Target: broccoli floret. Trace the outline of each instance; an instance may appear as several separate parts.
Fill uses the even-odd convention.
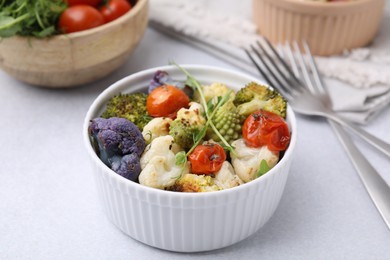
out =
[[[224,137],[227,142],[230,143],[240,138],[242,130],[242,124],[244,117],[238,113],[238,110],[231,99],[217,109],[214,118],[213,116],[212,121],[220,134]],[[212,139],[215,141],[220,142],[220,139],[210,127],[207,132],[207,137]]]
[[[101,117],[105,118],[116,117],[126,118],[132,122],[142,131],[143,127],[153,118],[148,115],[146,106],[147,94],[143,93],[133,93],[129,94],[120,94],[113,97],[107,102],[106,109],[102,114]]]
[[[202,114],[202,106],[195,102],[191,102],[189,109],[183,108],[178,111],[176,119],[170,124],[169,133],[174,139],[175,143],[176,143],[184,149],[187,150],[193,146],[194,142],[194,136],[198,134],[202,129],[206,122],[206,120]]]
[[[269,88],[263,85],[258,84],[252,81],[243,88],[237,92],[235,97],[234,102],[238,109],[238,113],[246,117],[250,115],[254,111],[261,109],[275,113],[284,118],[286,117],[287,102],[281,94],[277,91]]]
[[[96,152],[103,162],[113,170],[122,176],[135,181],[141,171],[140,164],[140,157],[144,150],[146,145],[144,140],[142,134],[135,124],[124,118],[112,117],[108,119],[100,118],[93,119],[89,125],[88,132],[91,138],[91,142]]]

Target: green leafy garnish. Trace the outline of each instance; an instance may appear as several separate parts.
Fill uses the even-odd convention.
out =
[[[26,36],[45,37],[58,33],[56,27],[59,17],[63,11],[68,7],[64,0],[0,0],[0,37],[4,38],[16,35]]]
[[[212,121],[212,119],[219,107],[223,105],[227,101],[228,101],[230,96],[234,91],[230,91],[223,96],[218,98],[216,103],[214,104],[210,102],[206,102],[202,88],[200,83],[186,70],[174,62],[170,62],[173,64],[186,74],[187,77],[186,84],[191,87],[195,90],[199,92],[201,102],[204,109],[207,120],[205,125],[200,132],[203,134],[197,134],[197,138],[198,139],[194,140],[194,144],[191,149],[187,153],[188,156],[193,150],[200,142],[206,134],[208,126],[210,127],[219,138],[222,142],[225,149],[235,154],[235,150],[234,149],[219,132]]]
[[[263,175],[270,170],[270,168],[266,160],[263,159],[260,163],[260,166],[256,176],[259,177]]]
[[[186,155],[185,151],[180,151],[182,152],[178,152],[175,156],[175,164],[179,166],[184,165],[186,164],[187,160],[187,153]]]

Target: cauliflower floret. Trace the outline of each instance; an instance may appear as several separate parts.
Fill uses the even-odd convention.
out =
[[[169,134],[169,128],[170,124],[173,120],[171,118],[165,117],[158,117],[153,119],[148,123],[147,123],[143,129],[142,134],[146,142],[149,143],[157,137],[167,135]]]
[[[174,147],[173,137],[169,135],[165,136],[161,136],[156,138],[146,147],[145,151],[142,155],[140,161],[142,170],[139,176],[139,180],[140,184],[151,187],[161,189],[165,189],[171,186],[175,183],[176,179],[182,175],[188,173],[189,169],[188,163],[184,167],[176,165],[175,153],[181,149]]]
[[[231,188],[243,184],[243,181],[235,174],[232,166],[229,162],[225,161],[223,164],[221,169],[215,174],[215,178],[212,177],[212,175],[201,175],[189,173],[184,175],[176,181],[174,185],[168,190],[183,192],[205,192],[216,191]]]
[[[225,84],[216,82],[209,85],[202,86],[203,93],[206,101],[207,102],[211,99],[218,96],[222,96],[226,94],[230,90]],[[197,90],[194,94],[194,99],[195,101],[200,102],[200,96],[198,91]],[[234,99],[234,94],[232,94],[232,98]]]
[[[233,142],[232,145],[235,149],[236,155],[231,152],[232,164],[236,173],[244,182],[248,182],[255,179],[258,171],[260,167],[260,161],[265,160],[270,168],[275,166],[279,159],[279,153],[268,149],[266,145],[259,148],[248,147],[242,138]]]
[[[224,161],[221,168],[215,175],[214,182],[220,189],[226,189],[238,186],[242,184],[243,184],[243,182],[240,178],[235,172],[231,164],[227,161]]]
[[[215,184],[213,179],[211,176],[205,175],[200,175],[188,173],[184,175],[176,181],[174,185],[169,189],[173,191],[184,192],[204,192],[217,191],[221,189]]]
[[[195,126],[193,125],[203,126],[206,122],[206,120],[202,115],[204,111],[203,106],[199,103],[195,102],[191,102],[189,103],[189,107],[188,109],[184,108],[182,108],[177,112],[177,116],[176,119],[181,120],[186,120],[190,125]]]

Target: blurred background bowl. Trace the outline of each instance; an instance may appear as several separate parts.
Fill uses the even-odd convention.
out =
[[[257,179],[237,187],[220,191],[200,193],[185,193],[161,190],[141,185],[126,179],[117,174],[104,164],[96,154],[90,142],[88,127],[91,119],[99,117],[104,110],[106,102],[112,97],[120,93],[126,93],[146,91],[150,81],[157,70],[163,70],[168,72],[170,76],[176,80],[185,81],[187,77],[175,66],[166,66],[142,71],[127,77],[113,84],[97,97],[91,106],[85,118],[83,130],[84,144],[91,160],[99,196],[108,217],[114,225],[131,237],[148,245],[167,250],[183,252],[189,252],[213,250],[231,245],[248,237],[258,231],[272,216],[278,205],[284,190],[293,156],[297,137],[296,121],[294,113],[289,106],[287,112],[287,122],[292,133],[290,144],[284,155],[277,165],[264,175]],[[254,77],[233,71],[212,67],[193,65],[183,65],[195,78],[203,84],[210,84],[214,82],[223,82],[236,91],[249,82],[254,81],[259,82]]]
[[[309,44],[314,55],[326,56],[343,53],[343,51],[367,45],[373,40],[379,28],[384,8],[384,0],[362,0],[350,1],[324,2],[297,0],[253,0],[253,18],[256,25],[258,26],[260,34],[264,35],[273,43],[283,43],[286,41],[301,40],[305,39]]]
[[[15,36],[1,39],[0,44],[0,68],[10,75],[17,79],[33,85],[48,87],[72,87],[95,81],[107,75],[125,63],[131,53],[135,48],[143,36],[148,22],[148,0],[138,0],[131,10],[117,19],[111,22],[98,27],[83,31],[68,34],[58,35],[41,39],[30,37]]]

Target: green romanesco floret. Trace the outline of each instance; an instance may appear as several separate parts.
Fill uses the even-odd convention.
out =
[[[120,94],[113,97],[107,102],[106,109],[102,114],[101,117],[105,118],[116,117],[126,118],[132,122],[142,131],[143,127],[150,121],[152,120],[152,117],[148,115],[146,104],[147,94],[143,93],[133,93],[129,94]]]
[[[193,146],[195,137],[198,133],[202,130],[206,123],[206,118],[202,115],[203,111],[202,106],[198,103],[194,102],[190,102],[190,106],[188,109],[182,108],[177,112],[177,116],[175,120],[170,124],[169,133],[174,139],[175,143],[182,147],[183,149],[188,150]]]
[[[214,117],[213,116],[212,121],[220,134],[224,137],[227,142],[230,143],[240,138],[242,130],[242,125],[244,117],[238,113],[238,109],[233,102],[234,97],[230,99],[217,110]],[[207,132],[207,137],[218,142],[222,141],[220,139],[210,127]]]
[[[286,117],[287,102],[284,98],[278,91],[270,89],[266,86],[251,82],[237,92],[233,103],[237,106],[238,113],[246,117],[253,112],[259,109],[263,109],[272,112],[281,116],[284,118]]]

